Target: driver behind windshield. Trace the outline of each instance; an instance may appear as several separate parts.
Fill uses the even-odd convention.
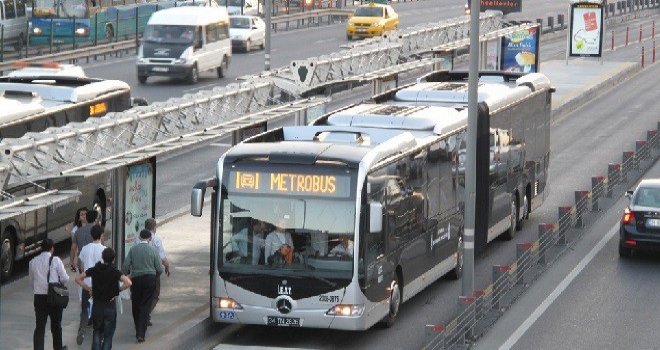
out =
[[[353,245],[353,241],[347,236],[340,236],[340,243],[335,246],[331,250],[328,255],[330,257],[353,257],[353,252],[354,248]]]
[[[288,221],[286,217],[278,220],[275,230],[268,234],[266,238],[264,251],[267,263],[270,265],[281,265],[285,264],[290,265],[293,261],[293,252],[294,246],[292,237],[290,233],[286,231]]]

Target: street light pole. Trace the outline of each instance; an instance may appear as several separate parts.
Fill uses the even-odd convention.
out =
[[[474,289],[474,262],[476,217],[475,212],[476,178],[477,124],[478,112],[477,107],[478,103],[479,31],[480,0],[472,0],[470,12],[470,36],[469,59],[468,92],[468,110],[467,143],[467,161],[465,173],[466,180],[465,199],[465,225],[463,237],[463,258],[464,260],[462,284],[462,296],[472,296]]]
[[[265,4],[264,11],[266,12],[265,21],[266,26],[265,37],[265,70],[268,71],[270,70],[271,62],[271,26],[272,28],[271,21],[271,10],[272,0],[264,0]]]

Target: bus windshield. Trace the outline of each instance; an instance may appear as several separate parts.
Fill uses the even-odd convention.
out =
[[[227,197],[223,200],[221,221],[222,233],[219,241],[221,253],[219,257],[222,269],[235,272],[270,273],[267,271],[284,271],[293,274],[348,278],[352,275],[353,267],[355,224],[355,198],[349,194],[351,176],[313,175],[293,175],[288,173],[291,177],[276,186],[276,191],[282,183],[290,189],[305,185],[303,181],[308,181],[309,189],[315,187],[318,192],[328,188],[322,179],[314,184],[314,178],[332,178],[331,186],[338,191],[330,195],[322,195],[307,193],[257,194],[229,190]],[[275,184],[273,173],[260,172],[255,178],[258,184],[260,177],[265,180],[261,185]],[[244,180],[240,178],[241,174],[231,174],[228,182],[233,186]]]
[[[81,18],[87,18],[87,7],[86,0],[35,0],[34,3],[33,16],[38,17],[68,18],[72,17]]]
[[[158,43],[181,44],[185,44],[189,45],[192,44],[195,34],[195,26],[169,25],[150,25],[145,29],[144,36],[144,41]]]

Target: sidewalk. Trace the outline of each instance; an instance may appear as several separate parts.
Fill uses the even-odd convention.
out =
[[[209,271],[210,214],[208,205],[202,218],[195,218],[186,213],[158,226],[158,232],[162,237],[173,267],[171,277],[162,277],[161,296],[160,301],[152,317],[153,326],[148,329],[146,343],[137,345],[134,335],[134,327],[130,309],[130,301],[123,301],[123,314],[118,316],[117,329],[113,343],[116,349],[185,349],[191,339],[199,339],[208,325],[208,319]],[[568,67],[563,60],[542,62],[541,71],[548,76],[557,91],[553,99],[553,119],[577,108],[600,92],[614,86],[639,70],[639,63],[605,62],[601,65],[597,60],[570,60]],[[2,287],[0,303],[0,343],[3,349],[29,349],[32,345],[32,334],[34,327],[34,316],[30,280],[26,277]],[[87,332],[85,341],[82,346],[77,346],[75,342],[80,306],[74,296],[63,317],[63,339],[70,349],[89,349],[91,345],[91,327]],[[68,286],[73,292],[77,288],[72,279]],[[47,328],[46,344],[51,344],[50,334]],[[191,187],[196,179],[190,178]]]

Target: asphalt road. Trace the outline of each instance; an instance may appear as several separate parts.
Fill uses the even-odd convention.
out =
[[[518,303],[522,306],[512,308],[485,337],[477,343],[476,349],[500,349],[657,349],[660,339],[658,314],[660,310],[657,291],[660,279],[657,273],[660,262],[657,254],[641,254],[632,259],[619,259],[618,254],[618,224],[628,199],[622,198],[587,232],[579,243],[562,259],[548,276],[541,279]],[[591,117],[562,121],[553,132],[553,149],[580,149],[577,153],[563,152],[555,157],[550,175],[555,184],[566,182],[571,188],[586,187],[587,174],[601,174],[605,168],[597,158],[601,154],[613,154],[611,161],[620,161],[621,151],[635,148],[629,137],[622,137],[617,130],[623,128],[643,139],[643,130],[657,127],[660,89],[657,85],[657,78],[660,74],[660,65],[656,64],[634,79],[607,93],[579,111],[579,115]],[[660,162],[645,174],[645,178],[660,176]],[[560,171],[569,168],[582,176],[568,176]],[[600,139],[600,146],[590,149],[585,147]],[[593,135],[590,139],[579,135]]]
[[[135,56],[127,56],[84,65],[86,71],[89,76],[122,80],[130,84],[133,90],[133,95],[143,97],[150,101],[161,101],[188,93],[217,86],[223,86],[235,81],[236,77],[262,72],[264,65],[264,51],[255,51],[248,53],[238,52],[234,53],[227,77],[219,80],[213,71],[200,73],[200,80],[198,84],[190,85],[165,78],[149,78],[148,84],[140,85],[136,79]],[[345,23],[274,33],[272,37],[272,67],[275,68],[288,65],[292,60],[304,59],[338,51],[341,45],[348,43],[345,34]],[[423,0],[414,2],[397,3],[393,5],[400,17],[400,28],[447,19],[463,15],[464,0]],[[525,18],[529,19],[544,18],[544,23],[547,17],[566,12],[566,3],[549,0],[529,0],[524,3],[522,13],[508,15],[508,18],[515,19]]]

